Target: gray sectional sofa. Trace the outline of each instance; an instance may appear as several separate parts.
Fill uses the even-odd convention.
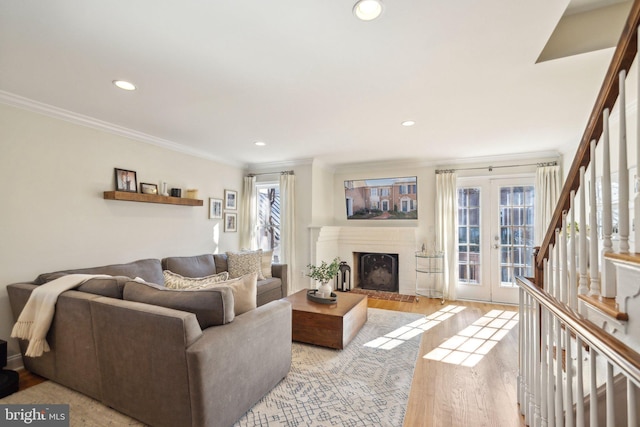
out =
[[[258,307],[236,316],[233,309],[234,297],[230,288],[223,286],[197,290],[175,291],[163,287],[163,267],[186,277],[200,277],[223,271],[227,257],[208,254],[199,256],[141,260],[130,263],[42,274],[32,282],[7,285],[14,318],[18,317],[34,288],[62,275],[74,273],[106,274],[114,277],[91,279],[76,289],[62,293],[57,300],[54,319],[46,339],[52,350],[37,358],[23,356],[25,369],[87,395],[150,426],[230,426],[288,374],[291,363],[291,306],[279,299],[287,295],[286,265],[272,265],[272,277],[258,282]],[[158,285],[148,285],[132,279],[137,277]],[[22,353],[26,351],[27,341],[19,340]]]

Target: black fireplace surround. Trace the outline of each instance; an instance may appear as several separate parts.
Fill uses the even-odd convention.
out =
[[[360,287],[364,289],[393,292],[399,292],[398,269],[398,254],[366,253],[359,253],[359,279]]]

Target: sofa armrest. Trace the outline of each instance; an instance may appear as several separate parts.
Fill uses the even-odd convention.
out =
[[[288,296],[288,264],[272,264],[271,266],[272,276],[275,277],[280,278],[282,283],[282,298]]]
[[[235,422],[281,380],[289,372],[291,364],[291,306],[287,301],[276,300],[236,317],[233,322],[222,326],[216,326],[205,329],[202,336],[187,349],[189,379],[193,421],[193,425],[220,426],[229,426]]]

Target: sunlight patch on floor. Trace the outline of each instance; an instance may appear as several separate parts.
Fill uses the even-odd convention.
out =
[[[363,345],[363,346],[388,350],[392,349],[432,328],[447,319],[464,310],[464,306],[449,305],[442,308],[438,311],[401,327],[381,337],[379,337]]]
[[[492,310],[474,323],[461,331],[424,356],[422,358],[469,367],[475,366],[517,323],[517,312],[513,311]]]

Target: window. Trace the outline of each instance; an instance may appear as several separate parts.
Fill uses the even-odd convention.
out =
[[[371,190],[371,196],[377,196],[378,194],[378,188],[373,188],[369,189]]]
[[[480,256],[480,188],[458,188],[458,231],[459,253],[459,282],[467,284],[479,284],[481,271]]]
[[[273,259],[277,261],[280,257],[280,199],[279,184],[275,183],[269,184],[260,184],[256,185],[257,199],[257,247],[264,251],[273,250]]]

